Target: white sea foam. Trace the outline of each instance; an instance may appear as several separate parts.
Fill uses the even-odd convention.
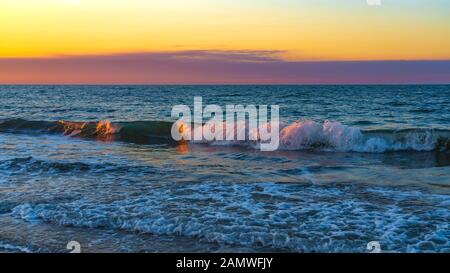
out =
[[[50,203],[33,204],[28,203],[17,206],[13,209],[12,215],[27,221],[34,221],[38,218],[44,221],[59,225],[95,228],[109,228],[165,235],[178,235],[196,238],[203,241],[246,246],[259,246],[305,252],[345,252],[349,251],[364,252],[367,241],[380,240],[384,251],[420,252],[425,251],[448,251],[450,247],[448,236],[448,223],[441,219],[448,216],[448,196],[442,195],[425,194],[420,192],[389,190],[382,188],[356,189],[352,187],[315,186],[269,183],[246,184],[210,183],[200,185],[196,183],[174,186],[169,184],[150,191],[139,199],[123,199],[104,203],[85,198],[60,204]],[[416,200],[419,195],[421,202],[433,204],[433,210],[423,210],[421,204],[410,203],[410,200]],[[366,199],[358,198],[358,194],[362,189],[365,193]]]
[[[438,148],[439,139],[443,139],[448,142],[448,132],[440,132],[431,130],[375,131],[370,131],[364,132],[360,128],[344,125],[339,122],[326,121],[322,124],[311,120],[305,120],[292,123],[288,125],[281,123],[279,124],[280,132],[280,143],[279,150],[310,150],[310,149],[327,151],[350,152],[382,153],[392,151],[431,151]],[[247,126],[235,126],[232,134],[236,135],[240,134],[250,136],[249,139],[259,139],[256,141],[252,140],[242,141],[237,140],[231,141],[225,140],[197,141],[192,143],[205,143],[217,146],[244,146],[258,149],[261,142],[264,142],[258,138],[259,133],[258,130],[249,130]]]

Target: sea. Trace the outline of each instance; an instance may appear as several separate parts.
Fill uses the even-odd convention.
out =
[[[362,253],[370,252],[374,241],[382,252],[450,252],[450,85],[127,85],[0,85],[0,252],[71,252],[70,242],[78,243],[80,252],[351,252]],[[182,104],[192,106],[195,97],[202,97],[204,105],[279,105],[280,121],[280,147],[274,151],[261,151],[253,141],[173,141],[171,129],[175,119],[171,115],[173,106]]]

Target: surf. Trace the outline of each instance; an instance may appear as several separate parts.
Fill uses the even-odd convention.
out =
[[[417,128],[399,129],[364,130],[358,127],[345,125],[339,122],[326,120],[322,123],[311,120],[303,120],[287,124],[279,123],[280,146],[278,150],[287,151],[310,150],[318,151],[339,152],[382,153],[404,151],[429,152],[450,152],[450,130]],[[8,119],[0,121],[0,133],[41,133],[58,134],[68,137],[91,139],[102,141],[117,141],[140,144],[165,144],[174,145],[190,143],[217,146],[238,146],[258,150],[263,140],[243,140],[229,141],[225,140],[179,141],[172,139],[171,132],[174,122],[170,121],[147,121],[113,122],[107,120],[82,122],[70,121],[31,121],[23,119]],[[210,129],[208,124],[201,125],[187,124],[178,124],[180,131],[185,133],[189,130],[193,130],[200,125],[206,130]],[[259,132],[249,132],[247,126],[235,126],[233,134],[256,134]],[[236,130],[246,130],[240,133]]]

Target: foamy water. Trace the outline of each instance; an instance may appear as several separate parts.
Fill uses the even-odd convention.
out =
[[[435,151],[439,152],[448,150],[450,147],[450,130],[444,130],[423,129],[389,130],[369,130],[365,132],[358,127],[343,125],[342,123],[325,120],[322,124],[311,120],[304,120],[286,124],[278,124],[279,144],[277,150],[288,150],[292,151],[305,150],[311,150],[335,152],[352,152],[381,153],[395,151]],[[270,140],[263,141],[258,138],[259,133],[258,129],[249,130],[248,123],[241,126],[234,125],[231,135],[232,140],[227,140],[228,133],[226,129],[229,124],[225,122],[218,124],[206,124],[200,129],[204,132],[209,132],[214,129],[220,128],[223,132],[222,140],[193,140],[192,143],[199,143],[220,146],[238,146],[256,149],[260,149],[261,143],[266,143]],[[240,134],[244,136],[248,136],[248,140],[237,140]],[[187,135],[193,135],[197,127],[193,127]]]

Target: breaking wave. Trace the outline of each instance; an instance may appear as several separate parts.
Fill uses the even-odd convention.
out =
[[[326,121],[322,124],[312,121],[305,121],[303,122],[296,122],[281,129],[280,136],[280,148],[287,150],[316,149],[346,152],[350,151],[355,152],[359,152],[380,153],[392,151],[431,151],[435,150],[439,151],[450,150],[450,131],[439,130],[421,129],[385,130],[378,130],[364,131],[357,127],[347,126],[337,122]]]
[[[279,150],[315,150],[326,151],[380,153],[396,151],[450,151],[450,130],[419,129],[415,128],[394,130],[365,130],[355,127],[344,125],[339,122],[326,121],[322,123],[309,120],[285,124],[279,124],[280,136]],[[153,144],[157,143],[168,144],[175,144],[179,143],[171,138],[171,130],[174,123],[169,121],[151,121],[117,122],[102,121],[96,122],[46,121],[29,121],[21,119],[0,120],[0,132],[22,133],[31,132],[56,133],[71,137],[88,138],[107,141],[119,141],[143,144]],[[252,148],[259,148],[261,141],[237,141],[217,140],[207,141],[193,141],[193,143],[200,143],[218,146],[242,146]],[[242,129],[235,125],[234,135],[238,134],[237,130],[244,130],[243,134],[248,135],[254,133],[249,131],[247,126]],[[203,130],[211,128],[204,125]],[[191,125],[191,131],[195,127]]]

